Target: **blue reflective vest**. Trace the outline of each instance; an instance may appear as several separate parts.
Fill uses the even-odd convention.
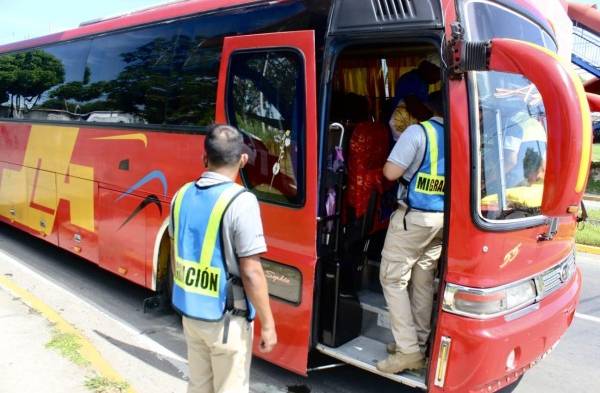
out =
[[[444,212],[444,206],[445,179],[444,140],[444,126],[435,120],[431,120],[420,123],[425,132],[426,148],[422,163],[417,171],[409,183],[406,179],[403,181],[408,182],[407,199],[406,201],[410,209],[416,209],[431,212]]]
[[[245,191],[243,187],[232,182],[224,182],[213,186],[201,187],[193,183],[186,184],[176,195],[172,210],[175,264],[173,273],[174,283],[172,295],[172,303],[175,309],[187,317],[208,321],[220,321],[230,310],[235,315],[245,316],[249,320],[253,320],[255,312],[250,302],[246,300],[247,310],[234,309],[233,284],[241,285],[239,278],[230,275],[225,257],[221,233],[222,219],[227,208],[235,198]]]

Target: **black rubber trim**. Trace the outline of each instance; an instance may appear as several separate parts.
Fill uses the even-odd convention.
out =
[[[483,42],[470,42],[466,41],[462,43],[462,51],[460,63],[460,67],[462,71],[486,71],[489,67],[489,60],[491,45],[491,41]]]

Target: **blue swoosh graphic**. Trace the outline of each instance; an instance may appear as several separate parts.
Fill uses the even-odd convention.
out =
[[[142,186],[151,181],[156,179],[160,181],[163,187],[163,194],[166,198],[167,192],[167,183],[166,178],[162,171],[158,170],[154,170],[146,175],[132,186],[126,191],[117,198],[116,201],[119,201],[127,195],[129,195],[133,192],[138,189]]]

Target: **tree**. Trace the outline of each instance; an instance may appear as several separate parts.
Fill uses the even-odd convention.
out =
[[[24,108],[30,110],[37,102],[43,93],[64,81],[64,68],[61,62],[54,56],[39,49],[0,57],[0,84],[9,96],[10,104],[10,113],[14,116]]]

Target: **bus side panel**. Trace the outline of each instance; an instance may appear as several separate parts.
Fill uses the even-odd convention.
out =
[[[82,135],[74,155],[74,161],[86,163],[101,150],[103,159],[94,161],[94,177],[99,182],[100,194],[98,201],[96,218],[98,219],[100,265],[148,288],[155,288],[156,261],[155,246],[161,228],[169,216],[171,198],[183,184],[197,178],[204,168],[202,163],[203,139],[201,135],[135,130],[113,130],[105,128],[82,128]]]
[[[147,199],[138,197],[100,188],[99,192],[100,220],[99,227],[100,249],[100,265],[104,268],[126,277],[137,284],[145,285],[145,272],[147,263],[146,256],[146,217],[151,214],[150,209],[141,208]],[[155,206],[151,207],[156,210]]]
[[[58,237],[55,224],[59,201],[63,196],[57,184],[57,178],[67,175],[71,167],[71,158],[77,138],[78,128],[43,125],[32,125],[27,128],[20,124],[13,126],[8,124],[1,128],[2,142],[0,149],[7,160],[14,161],[16,165],[3,163],[1,167],[0,198],[3,208],[3,216],[9,221],[33,234],[53,243],[58,244]],[[77,167],[72,170],[77,171]]]
[[[18,165],[22,165],[23,163],[28,141],[31,127],[29,124],[4,122],[0,122],[0,169],[5,167],[4,163],[9,163]],[[0,171],[0,180],[2,175],[2,171]]]

